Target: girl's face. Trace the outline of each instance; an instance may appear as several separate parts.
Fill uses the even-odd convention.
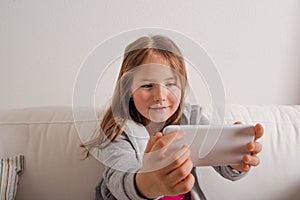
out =
[[[157,123],[164,122],[170,117],[174,114],[179,106],[181,97],[181,88],[179,79],[174,70],[170,67],[170,63],[164,59],[160,55],[154,54],[147,57],[142,64],[134,73],[132,88],[132,97],[136,108],[140,114],[146,118],[145,124],[148,124],[149,122],[153,122]]]

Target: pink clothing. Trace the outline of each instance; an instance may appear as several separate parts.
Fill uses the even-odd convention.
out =
[[[162,200],[183,200],[185,196],[185,194],[181,194],[183,195],[173,196],[165,196],[159,199]]]

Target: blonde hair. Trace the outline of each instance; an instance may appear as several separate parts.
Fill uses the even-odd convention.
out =
[[[127,46],[125,50],[114,93],[112,97],[112,101],[101,122],[100,129],[101,127],[100,136],[94,140],[99,143],[101,137],[105,136],[111,141],[115,141],[123,131],[125,127],[127,120],[131,118],[135,122],[143,124],[145,118],[138,112],[131,97],[131,89],[132,77],[128,76],[124,76],[126,73],[141,65],[147,56],[155,55],[159,55],[164,59],[170,63],[170,67],[180,74],[181,87],[182,93],[179,106],[175,113],[165,122],[165,126],[178,123],[181,118],[184,106],[185,94],[185,89],[187,77],[185,62],[181,52],[174,42],[166,36],[158,35],[151,36],[145,36],[136,40]],[[83,145],[81,146],[88,147]]]

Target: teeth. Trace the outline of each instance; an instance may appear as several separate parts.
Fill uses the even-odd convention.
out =
[[[162,109],[167,107],[149,107],[152,109]]]

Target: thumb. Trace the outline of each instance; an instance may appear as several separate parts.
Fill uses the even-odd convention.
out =
[[[164,135],[160,132],[158,132],[154,135],[151,134],[146,147],[145,152],[145,153],[149,153],[151,150],[156,141]]]

